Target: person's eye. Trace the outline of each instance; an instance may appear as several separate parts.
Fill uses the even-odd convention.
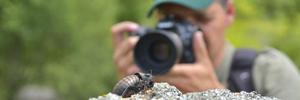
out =
[[[212,20],[213,20],[214,16],[213,18],[213,13],[201,12],[194,14],[195,17],[198,21],[207,23],[208,22]]]
[[[204,23],[211,22],[209,21],[213,20],[213,17],[205,15],[201,15],[203,16],[198,16],[196,17],[197,21]]]

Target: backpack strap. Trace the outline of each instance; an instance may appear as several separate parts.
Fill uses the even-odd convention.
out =
[[[243,91],[250,92],[255,91],[255,89],[252,76],[252,71],[254,63],[255,60],[257,56],[257,52],[255,50],[251,49],[237,49],[235,52],[232,62],[232,63],[228,80],[228,89],[229,89],[233,92],[238,92]]]

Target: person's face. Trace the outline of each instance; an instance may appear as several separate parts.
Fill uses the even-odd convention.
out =
[[[229,11],[224,9],[224,8],[220,3],[215,1],[212,5],[205,10],[199,11],[197,12],[181,6],[172,4],[165,4],[160,6],[158,12],[159,19],[164,17],[164,15],[171,14],[184,19],[201,28],[204,35],[204,40],[205,38],[207,48],[211,59],[214,65],[216,66],[220,64],[220,57],[222,58],[224,50],[224,45],[225,41],[224,32],[226,28],[230,25],[233,20],[233,11]],[[232,7],[230,7],[230,10],[232,10]]]

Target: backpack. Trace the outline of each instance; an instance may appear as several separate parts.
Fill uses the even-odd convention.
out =
[[[232,91],[233,92],[238,92],[243,91],[250,92],[255,91],[255,87],[254,87],[252,71],[254,63],[255,60],[258,54],[255,50],[251,49],[246,49],[242,48],[244,49],[238,49],[236,50],[233,58],[229,76],[228,81],[228,89]]]

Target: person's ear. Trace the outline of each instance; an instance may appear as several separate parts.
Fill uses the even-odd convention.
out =
[[[235,7],[233,3],[233,0],[228,0],[227,4],[226,2],[225,15],[226,13],[225,25],[228,27],[229,26],[234,22],[235,18]]]

